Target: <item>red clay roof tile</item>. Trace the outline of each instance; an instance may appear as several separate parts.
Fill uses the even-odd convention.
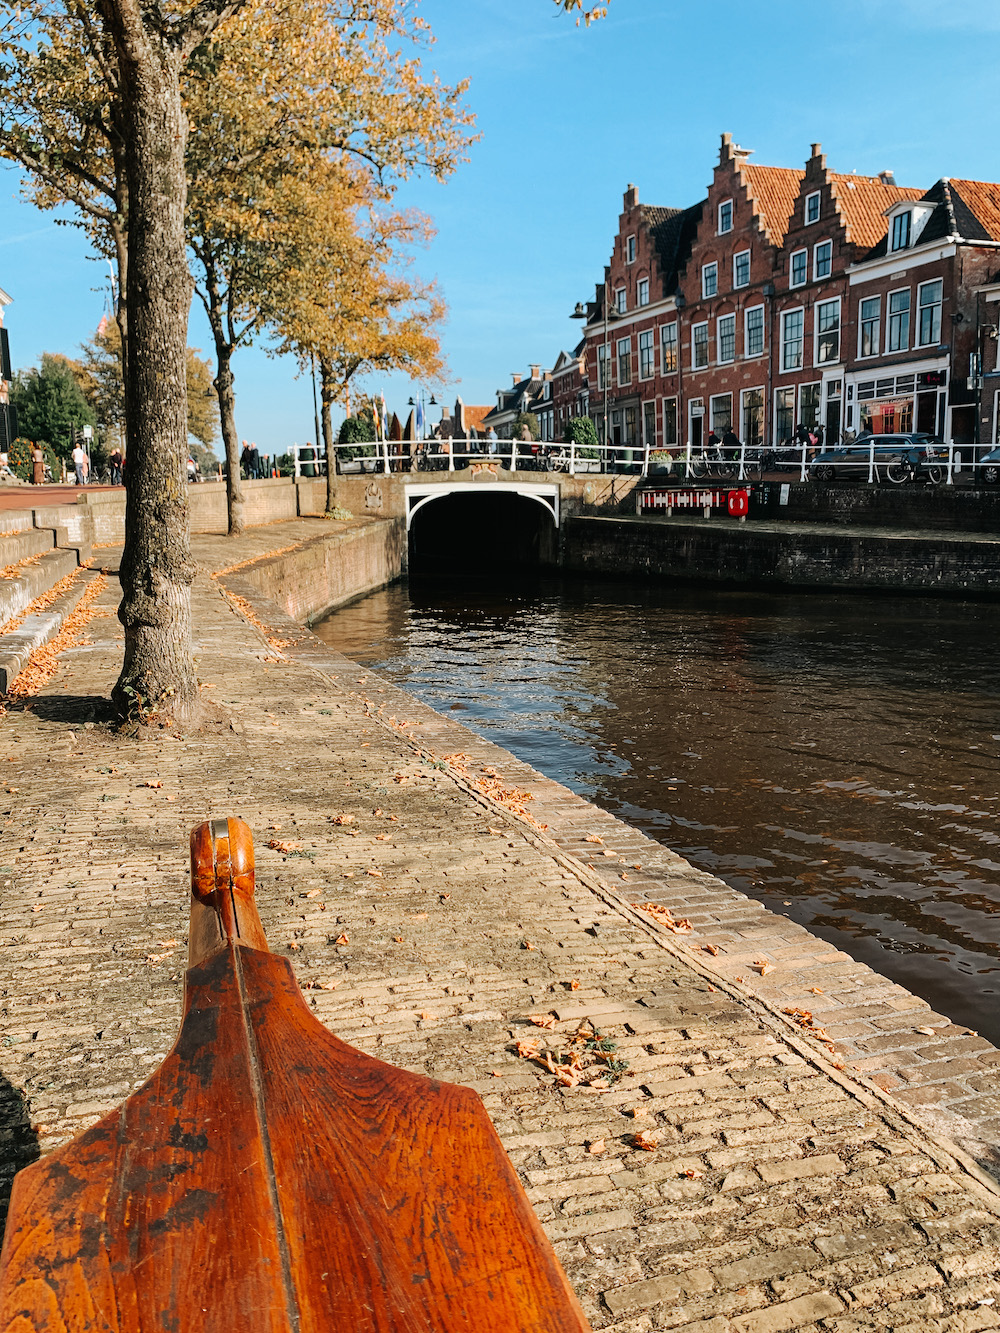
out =
[[[887,233],[887,220],[883,215],[884,211],[901,200],[917,200],[925,193],[919,189],[886,184],[879,177],[861,176],[850,174],[830,173],[833,195],[846,228],[848,242],[867,248],[874,246]]]

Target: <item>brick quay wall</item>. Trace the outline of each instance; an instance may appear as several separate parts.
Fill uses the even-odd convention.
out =
[[[880,592],[896,594],[996,596],[1000,591],[1000,533],[923,531],[856,525],[849,521],[832,524],[719,517],[695,518],[677,513],[672,517],[620,515],[613,517],[569,516],[562,527],[561,564],[568,571],[665,580],[696,581],[721,585]]]

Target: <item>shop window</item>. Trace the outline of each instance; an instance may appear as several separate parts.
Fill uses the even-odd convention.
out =
[[[732,394],[715,395],[710,398],[710,417],[711,429],[720,437],[732,428]]]
[[[677,402],[676,398],[663,399],[663,445],[673,445],[677,443]]]
[[[742,391],[742,441],[747,448],[756,448],[761,446],[763,442],[764,404],[764,390],[759,388]]]
[[[783,388],[775,391],[775,442],[779,444],[793,437],[795,424],[794,418],[795,396],[795,388]]]
[[[643,405],[643,443],[648,448],[653,450],[656,446],[656,411],[655,402],[648,402]]]
[[[800,386],[799,395],[799,423],[808,427],[814,427],[819,421],[821,394],[821,384],[817,382]]]

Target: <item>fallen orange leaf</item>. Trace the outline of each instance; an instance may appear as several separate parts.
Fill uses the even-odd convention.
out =
[[[587,1145],[587,1152],[591,1155],[598,1155],[606,1152],[606,1140],[602,1138],[591,1142]]]
[[[658,1142],[654,1134],[649,1131],[643,1130],[632,1136],[632,1145],[637,1148],[646,1151],[654,1151],[658,1146]]]
[[[338,945],[348,945],[350,942],[349,937],[346,932],[337,937],[335,944]]]

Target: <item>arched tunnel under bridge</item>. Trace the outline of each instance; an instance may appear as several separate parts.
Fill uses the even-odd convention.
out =
[[[497,577],[513,570],[556,565],[558,556],[559,486],[524,483],[520,485],[459,483],[406,486],[406,512],[408,535],[408,566],[410,575]]]

